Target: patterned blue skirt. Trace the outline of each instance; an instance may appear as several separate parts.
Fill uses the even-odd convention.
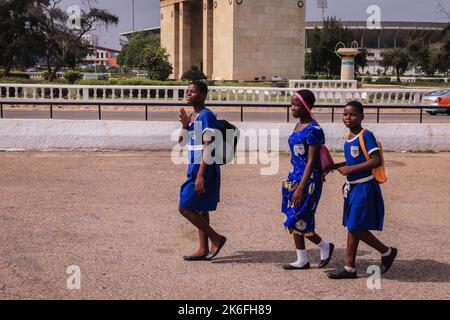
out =
[[[322,192],[322,182],[310,181],[308,182],[304,191],[304,196],[300,206],[296,207],[291,205],[294,192],[298,185],[298,181],[294,181],[284,180],[282,187],[282,211],[284,218],[284,227],[291,233],[307,236],[312,236],[315,232],[315,214]]]

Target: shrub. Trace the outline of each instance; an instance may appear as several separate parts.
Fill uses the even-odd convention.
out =
[[[200,70],[198,66],[194,65],[193,65],[190,70],[187,71],[183,73],[182,78],[182,80],[190,80],[188,81],[202,80],[207,79],[206,75]]]
[[[64,77],[68,82],[68,83],[72,84],[76,82],[76,81],[81,79],[82,77],[82,76],[79,71],[69,70],[64,73]]]

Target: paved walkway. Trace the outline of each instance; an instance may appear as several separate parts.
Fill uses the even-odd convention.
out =
[[[169,152],[120,152],[116,153],[74,152],[44,153],[35,152],[17,153],[1,152],[0,157],[0,299],[79,299],[364,299],[450,299],[450,241],[448,234],[450,223],[449,189],[450,185],[450,154],[412,154],[390,153],[386,154],[390,180],[383,188],[387,210],[382,240],[399,248],[398,261],[381,281],[382,290],[368,290],[366,268],[378,262],[379,256],[364,244],[360,247],[358,262],[359,279],[348,281],[330,281],[325,273],[343,262],[346,232],[341,225],[342,198],[339,192],[344,178],[336,174],[328,179],[317,214],[317,232],[336,243],[335,255],[327,271],[316,269],[320,252],[311,243],[307,244],[313,268],[308,271],[286,272],[280,266],[295,259],[292,240],[282,229],[280,209],[280,183],[289,170],[288,156],[282,156],[279,175],[259,176],[259,165],[229,166],[223,168],[222,202],[218,211],[212,215],[213,225],[229,239],[221,254],[212,262],[184,262],[180,256],[193,252],[196,246],[196,231],[177,212],[178,190],[184,179],[185,167],[172,164]],[[66,269],[72,265],[80,266],[81,273],[81,290],[68,290]]]

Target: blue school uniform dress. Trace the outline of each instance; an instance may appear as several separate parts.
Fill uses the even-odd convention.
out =
[[[181,187],[179,207],[196,211],[215,211],[220,200],[220,166],[214,162],[206,166],[205,175],[205,193],[201,194],[197,193],[195,187],[195,183],[202,159],[202,155],[204,147],[204,136],[207,134],[214,134],[215,129],[217,129],[217,119],[214,113],[205,107],[197,116],[194,121],[190,124],[188,129],[190,136],[190,140],[188,146],[188,158],[189,162],[187,172],[187,179]]]
[[[348,175],[346,183],[343,188],[344,201],[343,224],[352,232],[376,230],[382,231],[384,219],[384,203],[380,186],[370,171],[357,171]],[[366,159],[360,145],[359,138],[361,133],[354,138],[346,141],[344,148],[346,164],[350,166],[366,162]],[[375,138],[372,132],[365,130],[363,134],[364,141],[369,155],[379,149]]]
[[[315,229],[315,212],[321,196],[322,190],[321,172],[320,157],[314,164],[313,172],[305,187],[303,200],[301,202],[300,206],[296,207],[292,206],[292,198],[295,191],[303,176],[308,160],[309,145],[319,145],[325,143],[324,132],[317,122],[313,122],[299,132],[293,132],[288,141],[290,149],[292,170],[289,174],[287,179],[283,181],[282,190],[282,210],[285,228],[291,233],[308,236],[314,235]]]

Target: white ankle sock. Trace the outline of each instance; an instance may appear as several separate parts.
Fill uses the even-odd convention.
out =
[[[390,255],[392,251],[390,246],[389,248],[386,252],[382,254],[382,257],[386,257]]]
[[[309,261],[308,256],[306,250],[296,250],[297,254],[297,261],[293,263],[291,263],[292,266],[300,268],[306,265]]]
[[[327,241],[322,239],[322,240],[318,245],[318,246],[320,249],[321,260],[325,260],[329,258],[330,250],[330,245]]]
[[[357,272],[356,271],[356,269],[354,268],[350,268],[352,267],[345,266],[345,268],[344,266],[345,270],[351,273]]]

